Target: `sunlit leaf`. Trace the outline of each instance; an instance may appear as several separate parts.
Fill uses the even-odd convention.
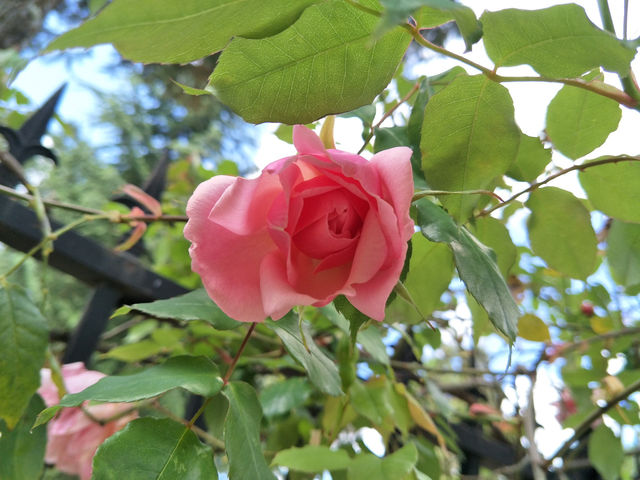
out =
[[[524,314],[518,321],[518,336],[527,340],[538,342],[550,341],[549,329],[542,319],[532,314]]]
[[[493,12],[485,12],[480,19],[484,31],[483,40],[488,56],[499,66],[511,66],[529,63],[539,74],[551,77],[577,77],[588,71],[601,66],[607,70],[627,74],[630,62],[635,54],[634,50],[626,47],[612,35],[597,28],[588,19],[583,8],[574,4],[566,4],[539,10],[506,9]]]
[[[279,465],[293,470],[310,473],[319,473],[325,470],[337,470],[346,469],[351,460],[345,450],[332,450],[325,446],[317,446],[309,445],[301,448],[292,448],[278,452],[272,461],[272,465]]]
[[[370,103],[389,83],[411,39],[408,33],[398,28],[373,41],[371,35],[377,24],[377,17],[364,12],[341,0],[330,0],[307,8],[294,24],[279,34],[268,38],[254,40],[236,37],[223,52],[210,80],[220,100],[249,122],[308,123],[328,114],[342,113]],[[367,1],[360,2],[375,6],[375,2]]]

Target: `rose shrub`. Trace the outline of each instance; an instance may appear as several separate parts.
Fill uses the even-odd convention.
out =
[[[368,161],[361,156],[334,149],[326,150],[316,134],[302,126],[295,126],[292,135],[298,154],[269,164],[258,178],[250,179],[218,175],[198,185],[187,206],[188,222],[183,233],[191,243],[192,269],[199,274],[209,295],[228,316],[240,321],[263,321],[267,316],[278,320],[296,305],[324,306],[342,293],[361,312],[379,321],[384,318],[385,304],[403,268],[408,242],[414,231],[409,209],[413,193],[413,182],[410,162],[411,150],[406,147],[398,147],[379,152]]]
[[[92,459],[98,447],[109,437],[121,429],[130,421],[138,417],[135,411],[103,425],[93,419],[106,420],[130,409],[131,403],[106,403],[84,406],[85,410],[94,418],[92,419],[79,408],[66,408],[47,425],[47,443],[45,457],[45,462],[55,465],[57,469],[65,473],[79,475],[82,480],[90,480],[92,472]],[[87,370],[82,362],[62,365],[62,375],[67,393],[77,393],[92,385],[106,375],[100,372]],[[41,385],[38,391],[48,408],[59,403],[58,388],[53,382],[50,369],[41,369]]]

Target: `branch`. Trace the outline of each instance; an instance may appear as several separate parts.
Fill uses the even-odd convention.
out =
[[[609,410],[614,407],[621,401],[626,399],[626,398],[640,389],[640,380],[638,380],[631,384],[617,395],[610,400],[603,406],[595,409],[575,428],[574,433],[571,438],[564,443],[551,458],[549,458],[542,467],[547,468],[550,466],[554,459],[562,457],[568,453],[573,443],[581,439],[589,430],[593,422],[603,415]]]
[[[640,161],[640,157],[636,156],[615,156],[589,162],[578,165],[574,165],[551,175],[542,181],[531,184],[528,188],[517,193],[503,202],[479,213],[477,216],[480,217],[488,215],[492,212],[507,205],[522,195],[528,193],[553,180],[574,170],[585,170],[585,169],[601,165],[626,161]]]
[[[162,215],[158,216],[154,215],[129,215],[114,211],[109,212],[67,203],[50,200],[42,200],[42,204],[48,207],[58,208],[79,213],[102,216],[109,219],[112,223],[128,223],[138,221],[149,223],[156,221],[173,222],[184,222],[188,221],[188,217],[184,215]],[[0,194],[4,194],[32,204],[36,199],[33,195],[21,193],[0,184]]]

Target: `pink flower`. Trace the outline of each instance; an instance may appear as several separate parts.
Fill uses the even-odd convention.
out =
[[[122,428],[130,421],[137,417],[137,413],[131,413],[102,425],[91,419],[79,408],[65,408],[59,415],[49,422],[47,433],[47,443],[45,457],[46,462],[55,465],[57,469],[65,473],[79,475],[82,480],[90,480],[92,471],[92,459],[98,447],[107,438]],[[105,375],[99,372],[86,370],[82,362],[78,362],[62,366],[62,376],[68,393],[78,393],[96,382]],[[84,407],[95,419],[105,420],[129,409],[132,405],[125,403],[107,403],[103,404],[88,405]],[[58,391],[51,377],[51,370],[41,369],[41,385],[38,391],[47,406],[55,405],[59,402]]]
[[[299,154],[270,163],[256,180],[219,175],[207,180],[197,187],[187,206],[188,222],[183,233],[191,243],[192,269],[199,274],[209,295],[228,316],[240,321],[259,322],[268,317],[279,319],[295,305],[324,306],[342,293],[361,312],[379,321],[384,318],[385,303],[400,275],[406,255],[407,243],[415,229],[409,215],[413,186],[409,147],[398,147],[379,152],[369,161],[357,155],[338,150],[326,150],[318,137],[304,126],[294,126],[293,140]]]

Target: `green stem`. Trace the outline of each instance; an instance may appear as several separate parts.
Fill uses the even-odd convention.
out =
[[[487,195],[492,197],[496,199],[500,202],[503,202],[502,198],[493,192],[486,190],[475,190],[457,191],[435,190],[424,190],[415,192],[412,198],[412,202],[414,202],[425,197],[430,196],[458,195]]]
[[[592,161],[585,164],[574,165],[568,168],[561,170],[539,182],[532,184],[526,189],[519,192],[501,203],[479,213],[477,216],[480,217],[488,215],[494,211],[507,205],[524,194],[528,193],[553,180],[574,170],[587,170],[585,169],[601,165],[626,161],[640,161],[640,157],[636,156],[618,156]]]
[[[604,29],[609,32],[616,36],[615,28],[613,22],[610,10],[608,3],[608,0],[597,0],[601,21],[602,19]]]
[[[27,252],[23,256],[18,262],[2,275],[0,275],[0,281],[5,280],[19,268],[26,260],[34,255],[48,244],[53,242],[62,235],[67,232],[85,223],[96,220],[109,218],[108,215],[86,215],[51,233],[45,237],[36,245]]]

